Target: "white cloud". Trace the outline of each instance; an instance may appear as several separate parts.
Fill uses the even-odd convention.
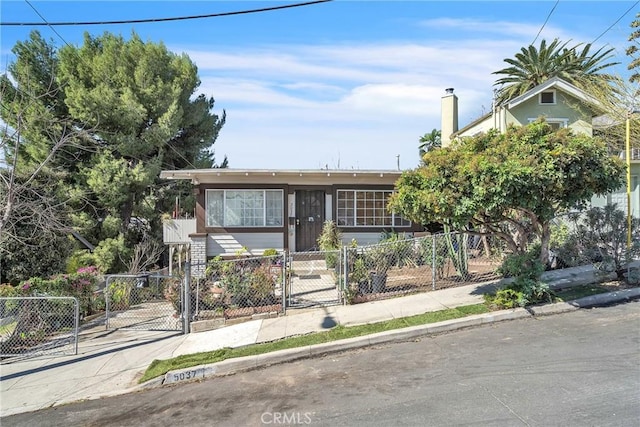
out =
[[[226,109],[228,115],[226,124],[215,146],[217,160],[228,154],[232,167],[259,168],[316,168],[395,169],[399,160],[402,168],[415,167],[418,161],[417,148],[419,137],[434,128],[440,128],[440,99],[446,87],[455,87],[460,100],[460,121],[471,120],[479,116],[482,104],[489,105],[493,78],[488,71],[494,68],[490,63],[501,60],[500,55],[459,46],[457,51],[413,44],[370,48],[365,56],[357,47],[322,48],[324,63],[317,64],[309,46],[306,56],[294,57],[297,63],[281,69],[276,82],[263,75],[264,65],[278,63],[280,56],[271,59],[262,55],[252,69],[239,68],[222,78],[216,78],[216,69],[208,69],[196,60],[202,75],[201,91],[215,96],[217,109]],[[475,67],[468,66],[469,57],[476,61]],[[319,68],[325,70],[326,74],[318,73]]]
[[[218,160],[227,153],[232,167],[257,168],[297,168],[336,167],[366,169],[394,169],[399,155],[401,167],[414,167],[418,161],[417,149],[419,137],[435,128],[440,129],[440,101],[446,87],[454,87],[459,99],[459,119],[461,127],[490,111],[495,71],[505,66],[504,58],[511,57],[537,33],[539,26],[503,21],[488,21],[469,19],[435,19],[421,22],[427,28],[460,29],[455,38],[439,39],[431,34],[422,42],[413,38],[411,42],[395,41],[311,45],[289,44],[253,46],[243,49],[236,46],[215,52],[182,48],[197,65],[202,81],[201,92],[215,96],[217,108],[227,110],[227,122],[215,146]],[[547,32],[567,36],[557,28],[547,27]]]

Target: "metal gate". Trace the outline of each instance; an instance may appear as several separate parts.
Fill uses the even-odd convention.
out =
[[[184,280],[171,276],[144,273],[135,275],[110,275],[106,277],[105,296],[106,314],[105,329],[163,330],[188,332],[188,322],[184,322]]]
[[[333,251],[295,252],[289,254],[288,258],[287,297],[286,295],[287,306],[296,308],[335,305],[341,304],[342,298],[342,258],[340,249]]]
[[[77,298],[69,297],[41,296],[43,297],[6,297],[0,298],[0,357],[48,355],[56,354],[61,355],[78,354],[79,303]]]

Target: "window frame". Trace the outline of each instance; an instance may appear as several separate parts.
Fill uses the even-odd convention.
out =
[[[232,188],[226,189],[205,189],[205,228],[244,228],[248,229],[265,228],[282,228],[284,225],[284,190],[276,188],[257,189],[253,188]],[[262,205],[257,208],[249,206],[237,215],[240,220],[240,224],[230,224],[229,214],[232,207],[229,206],[231,200],[227,197],[233,193],[236,195],[244,193],[261,193],[261,197],[260,201]],[[210,221],[219,219],[211,216],[210,195],[216,193],[221,194],[222,208],[216,208],[218,216],[222,216],[222,223]],[[270,201],[268,198],[268,193],[279,193],[279,207],[270,206]],[[245,225],[247,218],[261,219],[261,224],[249,225]],[[276,219],[277,224],[268,224],[276,216],[268,217],[270,209],[272,214],[279,210],[279,218]],[[246,203],[251,204],[252,200],[243,198],[237,201],[241,204]],[[254,216],[250,218],[243,215],[243,213],[249,213],[253,210]],[[258,217],[255,212],[260,212]]]
[[[555,89],[551,89],[540,92],[538,96],[538,103],[541,105],[557,105],[557,93]],[[549,94],[547,93],[552,93],[553,101],[551,102],[543,102],[543,94]]]
[[[564,118],[552,117],[551,118],[545,117],[544,119],[546,123],[550,124],[550,125],[554,124],[558,124],[560,129],[569,127],[569,120],[568,118]],[[539,119],[536,118],[528,118],[529,123],[532,123]]]
[[[398,214],[387,212],[387,201],[390,195],[394,193],[394,190],[372,189],[342,188],[336,190],[336,223],[339,228],[375,228],[379,229],[390,228],[408,228],[412,226],[412,222],[403,218]],[[380,193],[384,194],[383,198],[380,197]],[[361,206],[357,206],[360,202]]]

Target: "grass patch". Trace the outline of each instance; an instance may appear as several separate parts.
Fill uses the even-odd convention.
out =
[[[489,312],[488,308],[483,304],[472,305],[421,314],[414,316],[369,324],[348,327],[338,326],[328,331],[313,333],[301,336],[286,338],[272,342],[257,344],[236,348],[225,348],[209,352],[205,352],[179,356],[168,360],[154,360],[149,366],[138,382],[142,383],[165,374],[171,370],[182,369],[204,364],[216,363],[227,359],[268,353],[279,350],[301,347],[361,336],[413,326],[427,324]]]
[[[612,289],[596,284],[590,285],[584,285],[568,288],[555,292],[556,300],[560,302],[565,301],[569,301],[598,294],[610,292]]]

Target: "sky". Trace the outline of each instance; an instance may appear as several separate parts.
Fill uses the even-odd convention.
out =
[[[227,112],[227,121],[213,147],[218,163],[227,155],[231,169],[343,169],[366,170],[411,169],[419,164],[418,148],[420,136],[440,128],[440,103],[446,88],[453,88],[459,99],[459,123],[461,127],[490,111],[496,75],[491,73],[507,66],[503,59],[513,57],[523,47],[557,38],[572,45],[591,42],[595,48],[614,48],[615,59],[622,63],[610,71],[625,77],[630,58],[625,56],[631,22],[640,10],[640,1],[366,1],[340,0],[265,12],[176,21],[109,25],[39,26],[31,25],[9,26],[5,23],[86,22],[180,17],[250,10],[305,2],[301,1],[47,1],[1,0],[0,13],[0,71],[15,59],[10,51],[17,41],[26,40],[34,28],[59,47],[66,44],[81,46],[85,31],[97,37],[107,31],[128,38],[135,32],[145,41],[164,43],[171,52],[187,54],[197,66],[201,84],[196,93],[215,97],[214,113]]]

